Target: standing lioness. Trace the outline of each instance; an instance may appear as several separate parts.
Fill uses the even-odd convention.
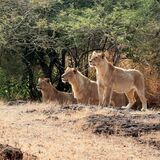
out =
[[[99,102],[100,105],[110,105],[110,103],[112,95],[112,91],[114,91],[118,93],[125,93],[127,97],[129,102],[127,106],[125,107],[128,109],[132,107],[132,106],[135,102],[134,92],[136,91],[142,103],[142,110],[146,110],[147,108],[147,104],[145,96],[145,91],[144,78],[143,74],[139,71],[134,69],[125,69],[118,67],[113,66],[110,62],[108,62],[106,58],[104,53],[99,53],[93,52],[89,61],[90,65],[96,68],[97,82],[98,86]]]

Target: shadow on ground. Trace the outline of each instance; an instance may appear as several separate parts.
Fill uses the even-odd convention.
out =
[[[111,135],[122,136],[131,137],[141,144],[147,144],[154,147],[159,150],[160,150],[160,140],[159,138],[153,139],[155,138],[143,139],[142,136],[156,133],[160,134],[160,115],[157,111],[157,113],[147,112],[149,113],[136,112],[130,111],[132,112],[127,112],[123,110],[120,110],[109,108],[102,110],[97,106],[72,105],[65,105],[63,106],[55,107],[51,107],[44,109],[40,112],[46,116],[46,119],[50,119],[54,122],[59,120],[59,114],[64,115],[68,115],[72,117],[73,114],[79,114],[75,112],[82,112],[87,109],[88,111],[92,111],[88,115],[80,118],[80,117],[76,119],[68,119],[63,122],[64,123],[69,125],[71,122],[75,122],[72,125],[76,123],[81,123],[81,119],[83,121],[81,125],[83,130],[91,131],[93,133],[99,135],[101,134],[107,136]],[[33,110],[27,110],[26,113],[32,113],[36,112],[38,113],[39,111],[35,109],[31,109]]]
[[[136,138],[137,141],[141,143],[146,143],[155,147],[160,150],[160,140],[153,140],[151,139],[147,141],[140,139],[141,135],[147,134],[160,131],[160,123],[152,123],[150,124],[142,123],[141,120],[143,120],[154,121],[156,118],[156,122],[158,118],[160,122],[160,114],[158,114],[152,115],[154,114],[146,115],[129,115],[129,116],[124,114],[118,115],[110,115],[94,114],[96,115],[91,115],[85,118],[85,124],[83,125],[83,129],[86,130],[90,130],[95,134],[111,135],[128,136]]]

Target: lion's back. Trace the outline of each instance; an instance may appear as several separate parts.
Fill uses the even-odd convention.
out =
[[[60,100],[62,104],[76,104],[77,102],[77,101],[74,97],[72,93],[62,92],[59,91],[58,97],[56,97],[60,99],[58,100]]]

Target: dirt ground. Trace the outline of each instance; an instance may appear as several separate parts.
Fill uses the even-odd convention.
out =
[[[126,111],[107,108],[101,109],[96,106],[83,106],[79,105],[65,106],[55,106],[52,104],[39,104],[32,103],[17,105],[7,105],[1,102],[0,107],[0,144],[7,144],[21,149],[25,154],[24,159],[27,160],[37,159],[44,160],[144,160],[160,160],[160,110],[158,111],[150,110],[145,112],[135,111]],[[27,154],[35,156],[29,158]]]

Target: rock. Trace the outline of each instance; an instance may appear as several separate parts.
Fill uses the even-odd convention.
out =
[[[36,160],[38,159],[37,156],[32,155],[25,152],[23,154],[22,151],[20,149],[12,147],[12,146],[0,144],[0,160],[23,160],[21,159],[26,160]]]
[[[12,147],[7,145],[4,145],[0,144],[0,160],[22,160],[23,158],[23,154],[21,150],[17,148]]]

